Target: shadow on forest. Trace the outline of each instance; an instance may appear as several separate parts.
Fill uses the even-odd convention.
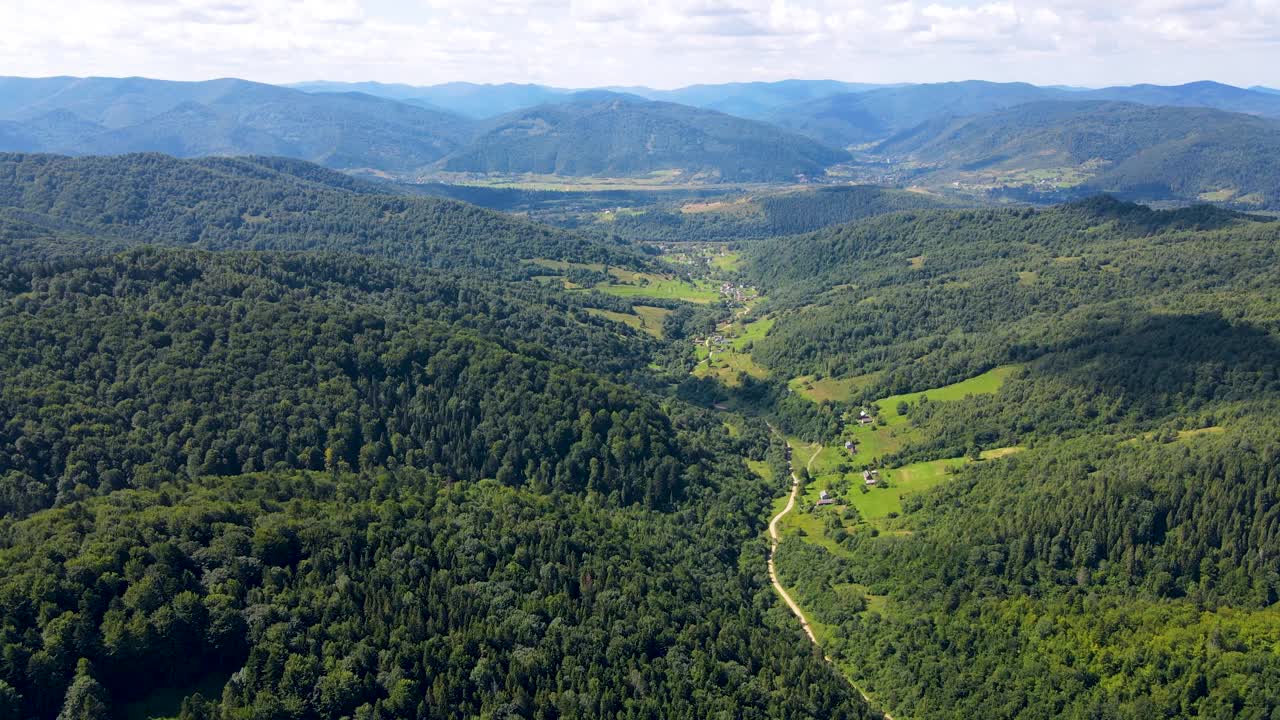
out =
[[[1113,396],[1122,397],[1129,403],[1156,410],[1208,401],[1246,400],[1268,392],[1280,392],[1280,344],[1273,335],[1253,325],[1231,322],[1217,313],[1189,314],[1143,314],[1123,315],[1123,308],[1110,315],[1091,317],[1054,334],[1067,339],[1032,349],[1024,348],[1026,359],[1034,359],[1036,371]]]

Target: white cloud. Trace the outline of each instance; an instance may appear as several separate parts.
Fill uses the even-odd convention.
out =
[[[741,79],[825,77],[865,81],[947,80],[968,77],[1100,84],[1137,81],[1172,82],[1209,77],[1231,82],[1280,84],[1275,58],[1280,56],[1280,0],[946,0],[651,0],[645,3],[608,0],[7,0],[0,4],[0,72],[29,75],[65,74],[142,75],[190,79],[230,75],[270,81],[328,78],[426,83],[453,80],[544,82],[568,86],[641,83],[662,86]]]

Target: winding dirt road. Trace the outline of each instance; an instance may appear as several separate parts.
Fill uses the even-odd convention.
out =
[[[794,473],[791,474],[792,484],[788,502],[784,509],[772,518],[769,525],[769,530],[771,538],[771,551],[767,562],[770,579],[773,586],[800,622],[803,629],[813,643],[817,645],[817,639],[798,605],[793,600],[779,581],[775,566],[775,557],[780,540],[778,525],[781,519],[793,509],[797,497],[799,486],[798,478]]]
[[[769,527],[771,547],[767,563],[770,581],[776,591],[799,621],[803,630],[815,646],[821,649],[816,637],[809,623],[798,604],[793,600],[780,581],[775,568],[775,558],[780,541],[779,523],[783,517],[793,510],[798,496],[799,480],[792,465],[790,474],[792,482],[790,494],[786,506],[770,520]],[[859,693],[863,700],[874,708],[875,704],[868,695],[836,668],[836,673],[851,687]],[[816,448],[806,465],[806,471],[811,474],[812,466],[820,448]],[[880,711],[885,720],[895,720],[892,716],[886,712]],[[824,659],[834,667],[834,662],[831,657],[824,654]],[[771,430],[777,435],[777,430],[770,426]]]

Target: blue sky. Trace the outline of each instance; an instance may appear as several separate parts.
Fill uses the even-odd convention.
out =
[[[454,80],[482,82],[532,82],[571,87],[641,84],[667,88],[702,82],[818,77],[863,82],[915,82],[969,79],[1087,85],[1184,82],[1206,78],[1239,85],[1280,85],[1280,0],[1030,0],[655,0],[623,3],[606,0],[38,0],[4,0],[0,8],[0,75],[139,75],[183,80],[233,76],[269,82],[331,79],[429,84]]]

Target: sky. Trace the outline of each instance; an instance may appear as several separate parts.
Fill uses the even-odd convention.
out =
[[[1208,79],[1239,85],[1280,85],[1280,0],[791,0],[293,0],[0,0],[0,75],[44,76],[55,75],[143,76],[187,81],[231,76],[272,83],[317,80],[402,82],[421,86],[450,81],[539,83],[565,87],[644,85],[667,89],[697,83],[801,78],[880,83],[977,79],[1091,86],[1145,82],[1172,84]]]

